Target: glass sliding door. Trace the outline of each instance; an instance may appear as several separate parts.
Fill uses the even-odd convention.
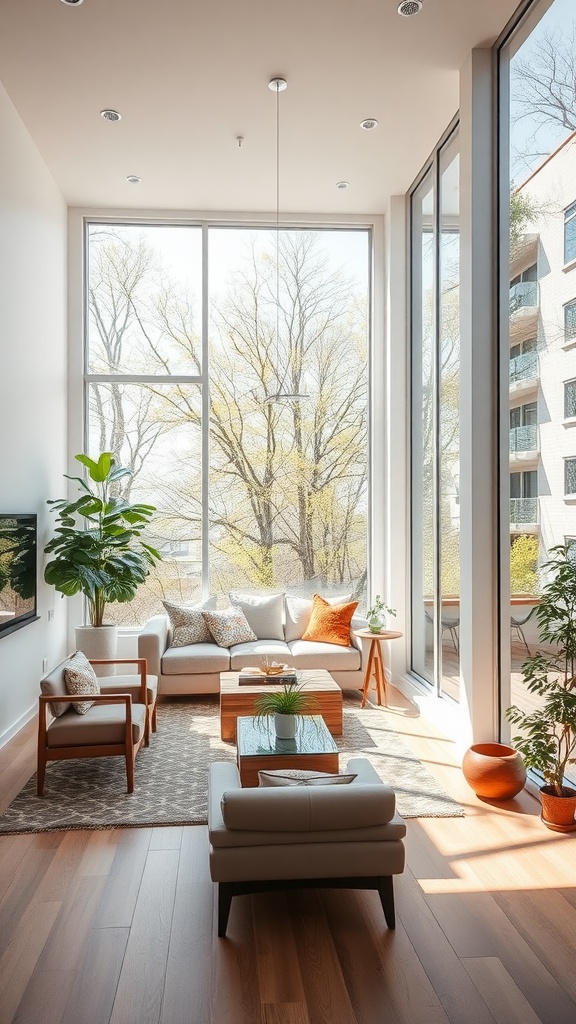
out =
[[[412,670],[435,688],[437,692],[459,699],[459,531],[459,410],[460,392],[459,369],[460,330],[459,323],[459,172],[458,137],[455,129],[434,155],[433,162],[411,197],[411,388],[412,410],[411,476],[412,564]]]

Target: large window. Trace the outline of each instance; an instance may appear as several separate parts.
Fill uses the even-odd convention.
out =
[[[564,213],[564,263],[566,264],[576,259],[576,203],[573,203]]]
[[[459,699],[460,543],[459,462],[460,437],[459,422],[460,386],[459,365],[460,345],[459,310],[460,244],[459,219],[459,159],[457,134],[455,130],[434,156],[433,163],[411,196],[412,281],[412,453],[412,670],[441,692]]]
[[[509,137],[501,155],[508,174],[501,188],[509,194],[510,264],[502,267],[501,295],[510,286],[508,329],[501,336],[502,355],[509,350],[517,372],[501,385],[501,413],[510,425],[509,461],[502,460],[501,487],[510,482],[510,522],[502,522],[502,552],[510,551],[510,568],[501,591],[503,628],[513,619],[525,620],[524,632],[529,650],[548,652],[539,637],[537,615],[528,616],[538,602],[544,564],[552,547],[563,543],[566,536],[576,536],[576,504],[564,498],[576,494],[576,465],[573,430],[566,429],[565,420],[576,416],[576,347],[576,318],[573,271],[565,266],[576,259],[576,208],[574,192],[576,177],[576,148],[570,138],[574,125],[566,116],[564,98],[573,88],[576,12],[570,0],[557,0],[532,5],[530,21],[521,19],[502,48],[501,77],[503,87],[500,125],[509,127]],[[528,711],[538,698],[527,690],[522,672],[526,649],[515,630],[503,645],[503,708],[513,703]],[[535,350],[526,354],[526,338]]]
[[[161,608],[162,599],[190,600],[239,588],[354,593],[362,598],[366,590],[367,542],[368,373],[370,234],[367,230],[283,230],[226,228],[214,226],[121,225],[92,223],[87,228],[87,437],[90,454],[107,449],[132,470],[131,496],[158,506],[150,536],[164,558],[131,605],[112,605],[109,610],[119,623],[140,624]]]

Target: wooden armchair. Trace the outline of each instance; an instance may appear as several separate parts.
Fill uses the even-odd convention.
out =
[[[67,694],[64,672],[70,659],[66,659],[41,681],[42,694],[39,699],[38,750],[37,765],[37,795],[43,795],[47,761],[89,757],[124,756],[126,764],[127,790],[131,794],[134,789],[134,763],[137,752],[145,742],[149,732],[150,722],[147,694],[145,661],[140,668],[140,675],[131,677],[130,689],[136,688],[137,701],[119,677],[105,677],[100,681],[101,694]],[[92,707],[83,715],[78,714],[71,704],[84,699],[94,702]],[[48,721],[47,704],[53,717]],[[117,693],[119,682],[122,689]]]

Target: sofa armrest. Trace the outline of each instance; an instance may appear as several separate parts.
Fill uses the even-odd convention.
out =
[[[354,631],[367,628],[368,624],[367,620],[365,617],[358,615],[354,615],[351,621],[350,630],[350,645],[359,650],[362,660],[361,666],[364,668],[366,658],[365,647],[364,649],[362,639],[356,636]]]
[[[213,762],[209,768],[208,803],[208,825],[209,833],[226,832],[222,814],[222,799],[225,793],[235,790],[241,790],[241,783],[237,765],[233,762]]]
[[[150,674],[155,675],[159,678],[161,674],[161,660],[167,646],[168,636],[168,617],[161,615],[153,617],[147,622],[138,636],[138,657],[147,660],[147,670]]]

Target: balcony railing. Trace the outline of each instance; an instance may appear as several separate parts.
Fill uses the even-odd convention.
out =
[[[510,288],[509,298],[510,308],[510,315],[518,310],[525,307],[536,307],[538,304],[538,282],[520,282]]]
[[[534,451],[538,451],[538,430],[537,425],[530,425],[517,427],[510,430],[509,438],[509,449],[511,453]]]
[[[510,524],[534,524],[538,522],[538,498],[514,498],[510,499]]]
[[[538,377],[538,355],[534,352],[529,352],[518,356],[510,360],[509,378],[511,384],[518,383]]]

